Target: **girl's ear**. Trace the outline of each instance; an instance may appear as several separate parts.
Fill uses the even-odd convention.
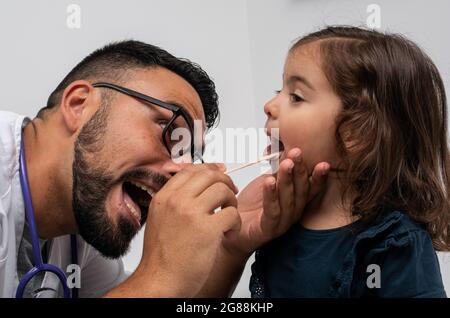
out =
[[[95,111],[99,107],[100,101],[93,86],[88,81],[82,80],[76,80],[66,87],[61,98],[60,110],[62,115],[64,125],[71,135],[72,134],[79,130]]]

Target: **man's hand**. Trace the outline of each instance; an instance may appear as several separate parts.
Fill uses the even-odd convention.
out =
[[[277,176],[271,176],[263,175],[252,181],[240,194],[238,198],[238,210],[241,217],[242,225],[240,231],[227,233],[225,242],[227,249],[243,255],[249,255],[260,246],[284,233],[295,223],[300,220],[305,205],[313,199],[324,187],[329,169],[329,164],[324,162],[319,163],[314,168],[312,174],[309,178],[306,166],[302,158],[302,154],[300,148],[294,148],[289,151],[286,159],[280,163]]]
[[[191,297],[197,294],[205,283],[212,270],[217,255],[220,249],[225,232],[240,231],[240,218],[237,210],[236,187],[228,176],[224,174],[224,169],[214,164],[188,166],[170,179],[167,183],[153,198],[149,210],[144,239],[144,249],[141,262],[134,274],[110,296],[122,296],[126,294],[132,296]],[[217,213],[213,212],[220,207],[221,211]]]

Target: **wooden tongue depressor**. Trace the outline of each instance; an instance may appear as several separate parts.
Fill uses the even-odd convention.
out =
[[[269,155],[267,155],[255,161],[248,163],[242,165],[228,170],[223,173],[228,174],[229,174],[236,171],[252,166],[257,164],[263,161],[266,161],[271,160],[277,158],[281,155],[281,152],[277,152]]]

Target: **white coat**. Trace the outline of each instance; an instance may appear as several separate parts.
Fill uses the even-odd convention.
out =
[[[17,258],[19,246],[23,235],[25,216],[24,204],[19,176],[19,162],[22,126],[26,117],[9,112],[0,111],[0,297],[15,297],[16,290],[19,283],[17,268]],[[120,283],[126,278],[122,260],[112,260],[104,258],[98,251],[84,241],[81,237],[77,235],[78,247],[78,260],[81,271],[81,285],[79,291],[79,297],[99,297]],[[49,258],[49,263],[56,265],[66,272],[68,266],[71,262],[70,235],[53,238]],[[56,297],[61,294],[62,287],[54,274],[46,274],[42,283],[42,287],[48,287],[56,289],[58,293],[50,292],[40,293],[37,297]]]

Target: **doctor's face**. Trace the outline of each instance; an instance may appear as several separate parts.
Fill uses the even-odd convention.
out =
[[[182,165],[173,162],[162,140],[162,130],[172,114],[171,112],[121,93],[105,88],[95,88],[102,90],[108,96],[93,117],[83,126],[75,143],[73,168],[73,208],[80,234],[86,241],[107,257],[115,258],[121,256],[127,251],[130,241],[146,221],[149,205],[154,194],[159,191],[169,178],[182,169]],[[183,78],[163,68],[137,71],[133,78],[122,86],[156,98],[166,102],[182,106],[192,119],[205,121],[201,100],[194,88]]]

